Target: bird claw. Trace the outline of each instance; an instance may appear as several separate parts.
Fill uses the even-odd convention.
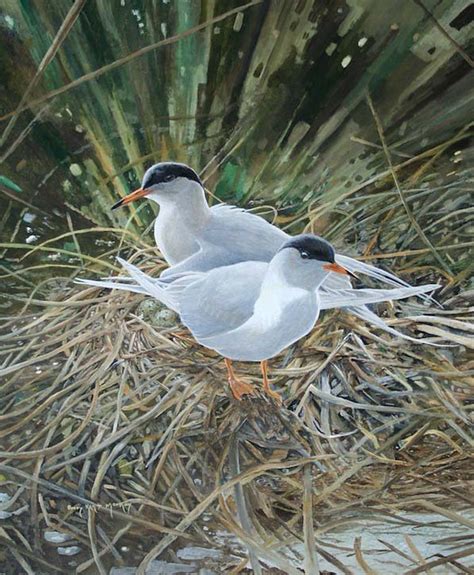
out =
[[[244,381],[232,378],[228,378],[229,383],[233,397],[237,400],[241,401],[244,395],[255,395],[255,388],[250,384]]]

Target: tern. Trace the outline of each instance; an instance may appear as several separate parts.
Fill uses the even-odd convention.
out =
[[[143,178],[141,187],[112,205],[113,210],[145,197],[159,205],[159,213],[154,225],[155,242],[169,265],[173,267],[173,275],[182,271],[206,271],[213,268],[243,261],[269,261],[282,245],[290,236],[260,217],[232,206],[221,204],[210,207],[207,202],[203,183],[197,173],[187,165],[173,162],[163,162],[155,165],[148,169]]]
[[[436,285],[380,290],[375,289],[341,290],[321,302],[320,290],[333,275],[344,277],[352,273],[336,262],[334,248],[326,240],[310,234],[303,234],[286,241],[269,262],[247,261],[199,272],[193,271],[181,272],[171,281],[153,278],[123,259],[117,258],[135,284],[111,281],[81,280],[81,283],[102,287],[123,289],[151,295],[178,313],[182,322],[190,331],[198,343],[217,352],[224,357],[228,372],[228,380],[233,396],[240,400],[245,395],[254,393],[254,387],[235,376],[231,361],[260,362],[263,379],[263,392],[281,402],[280,396],[270,388],[267,370],[267,361],[309,333],[317,322],[321,309],[350,306],[356,302],[361,305],[423,294],[437,288]]]

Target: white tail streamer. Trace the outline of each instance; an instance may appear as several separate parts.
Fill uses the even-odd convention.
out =
[[[336,254],[336,261],[341,265],[351,272],[366,275],[382,282],[398,287],[404,287],[408,288],[412,286],[395,275],[387,271],[343,255]],[[425,293],[420,293],[419,296],[426,301],[433,303],[439,307],[441,307],[439,303],[434,300],[431,296],[426,296]]]
[[[321,310],[334,308],[363,306],[368,304],[372,304],[387,301],[402,299],[413,296],[417,296],[431,292],[440,287],[438,284],[428,284],[423,286],[411,287],[401,287],[393,289],[347,289],[335,290],[329,289],[320,293]]]

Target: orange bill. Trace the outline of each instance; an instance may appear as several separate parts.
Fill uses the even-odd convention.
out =
[[[151,190],[139,188],[126,196],[114,204],[111,209],[113,210],[134,201],[147,195]]]
[[[328,263],[323,265],[323,269],[327,271],[329,271],[346,275],[348,275],[356,279],[357,279],[357,276],[339,264],[335,262],[333,263]]]

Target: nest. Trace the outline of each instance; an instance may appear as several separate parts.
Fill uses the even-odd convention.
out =
[[[404,306],[405,319],[397,319],[394,306],[385,305],[385,316],[391,324],[414,335],[435,330],[433,341],[452,341],[457,347],[438,347],[397,341],[374,333],[363,322],[341,311],[324,314],[311,335],[271,362],[271,381],[284,400],[281,407],[261,394],[239,402],[232,399],[226,384],[226,371],[220,357],[196,344],[175,318],[141,295],[79,288],[69,282],[57,283],[47,302],[31,296],[20,311],[4,323],[2,338],[2,394],[0,474],[8,501],[2,505],[12,529],[0,536],[8,552],[3,559],[47,573],[69,570],[106,573],[111,565],[140,564],[139,574],[154,560],[175,560],[179,546],[198,545],[224,551],[216,562],[227,572],[240,572],[250,558],[255,571],[259,558],[277,573],[299,573],[297,566],[312,561],[316,573],[318,556],[342,572],[348,572],[339,550],[325,541],[325,534],[366,519],[408,523],[403,512],[434,512],[464,527],[469,521],[462,512],[473,505],[467,494],[473,470],[469,452],[472,399],[469,374],[456,367],[465,357],[467,307],[464,297],[455,296],[444,302],[444,308],[427,311],[416,303]],[[61,534],[80,552],[72,558],[55,556],[44,532]],[[155,251],[145,247],[134,260],[149,273],[158,274],[161,264]],[[463,535],[455,538],[442,564],[463,556],[469,542]],[[239,375],[261,386],[258,364],[235,364]],[[356,537],[353,552],[363,569],[372,562]],[[420,568],[441,560],[411,553]],[[300,542],[303,550],[299,557],[283,550]],[[110,267],[109,257],[94,262],[96,271]],[[407,565],[401,552],[400,565]]]

